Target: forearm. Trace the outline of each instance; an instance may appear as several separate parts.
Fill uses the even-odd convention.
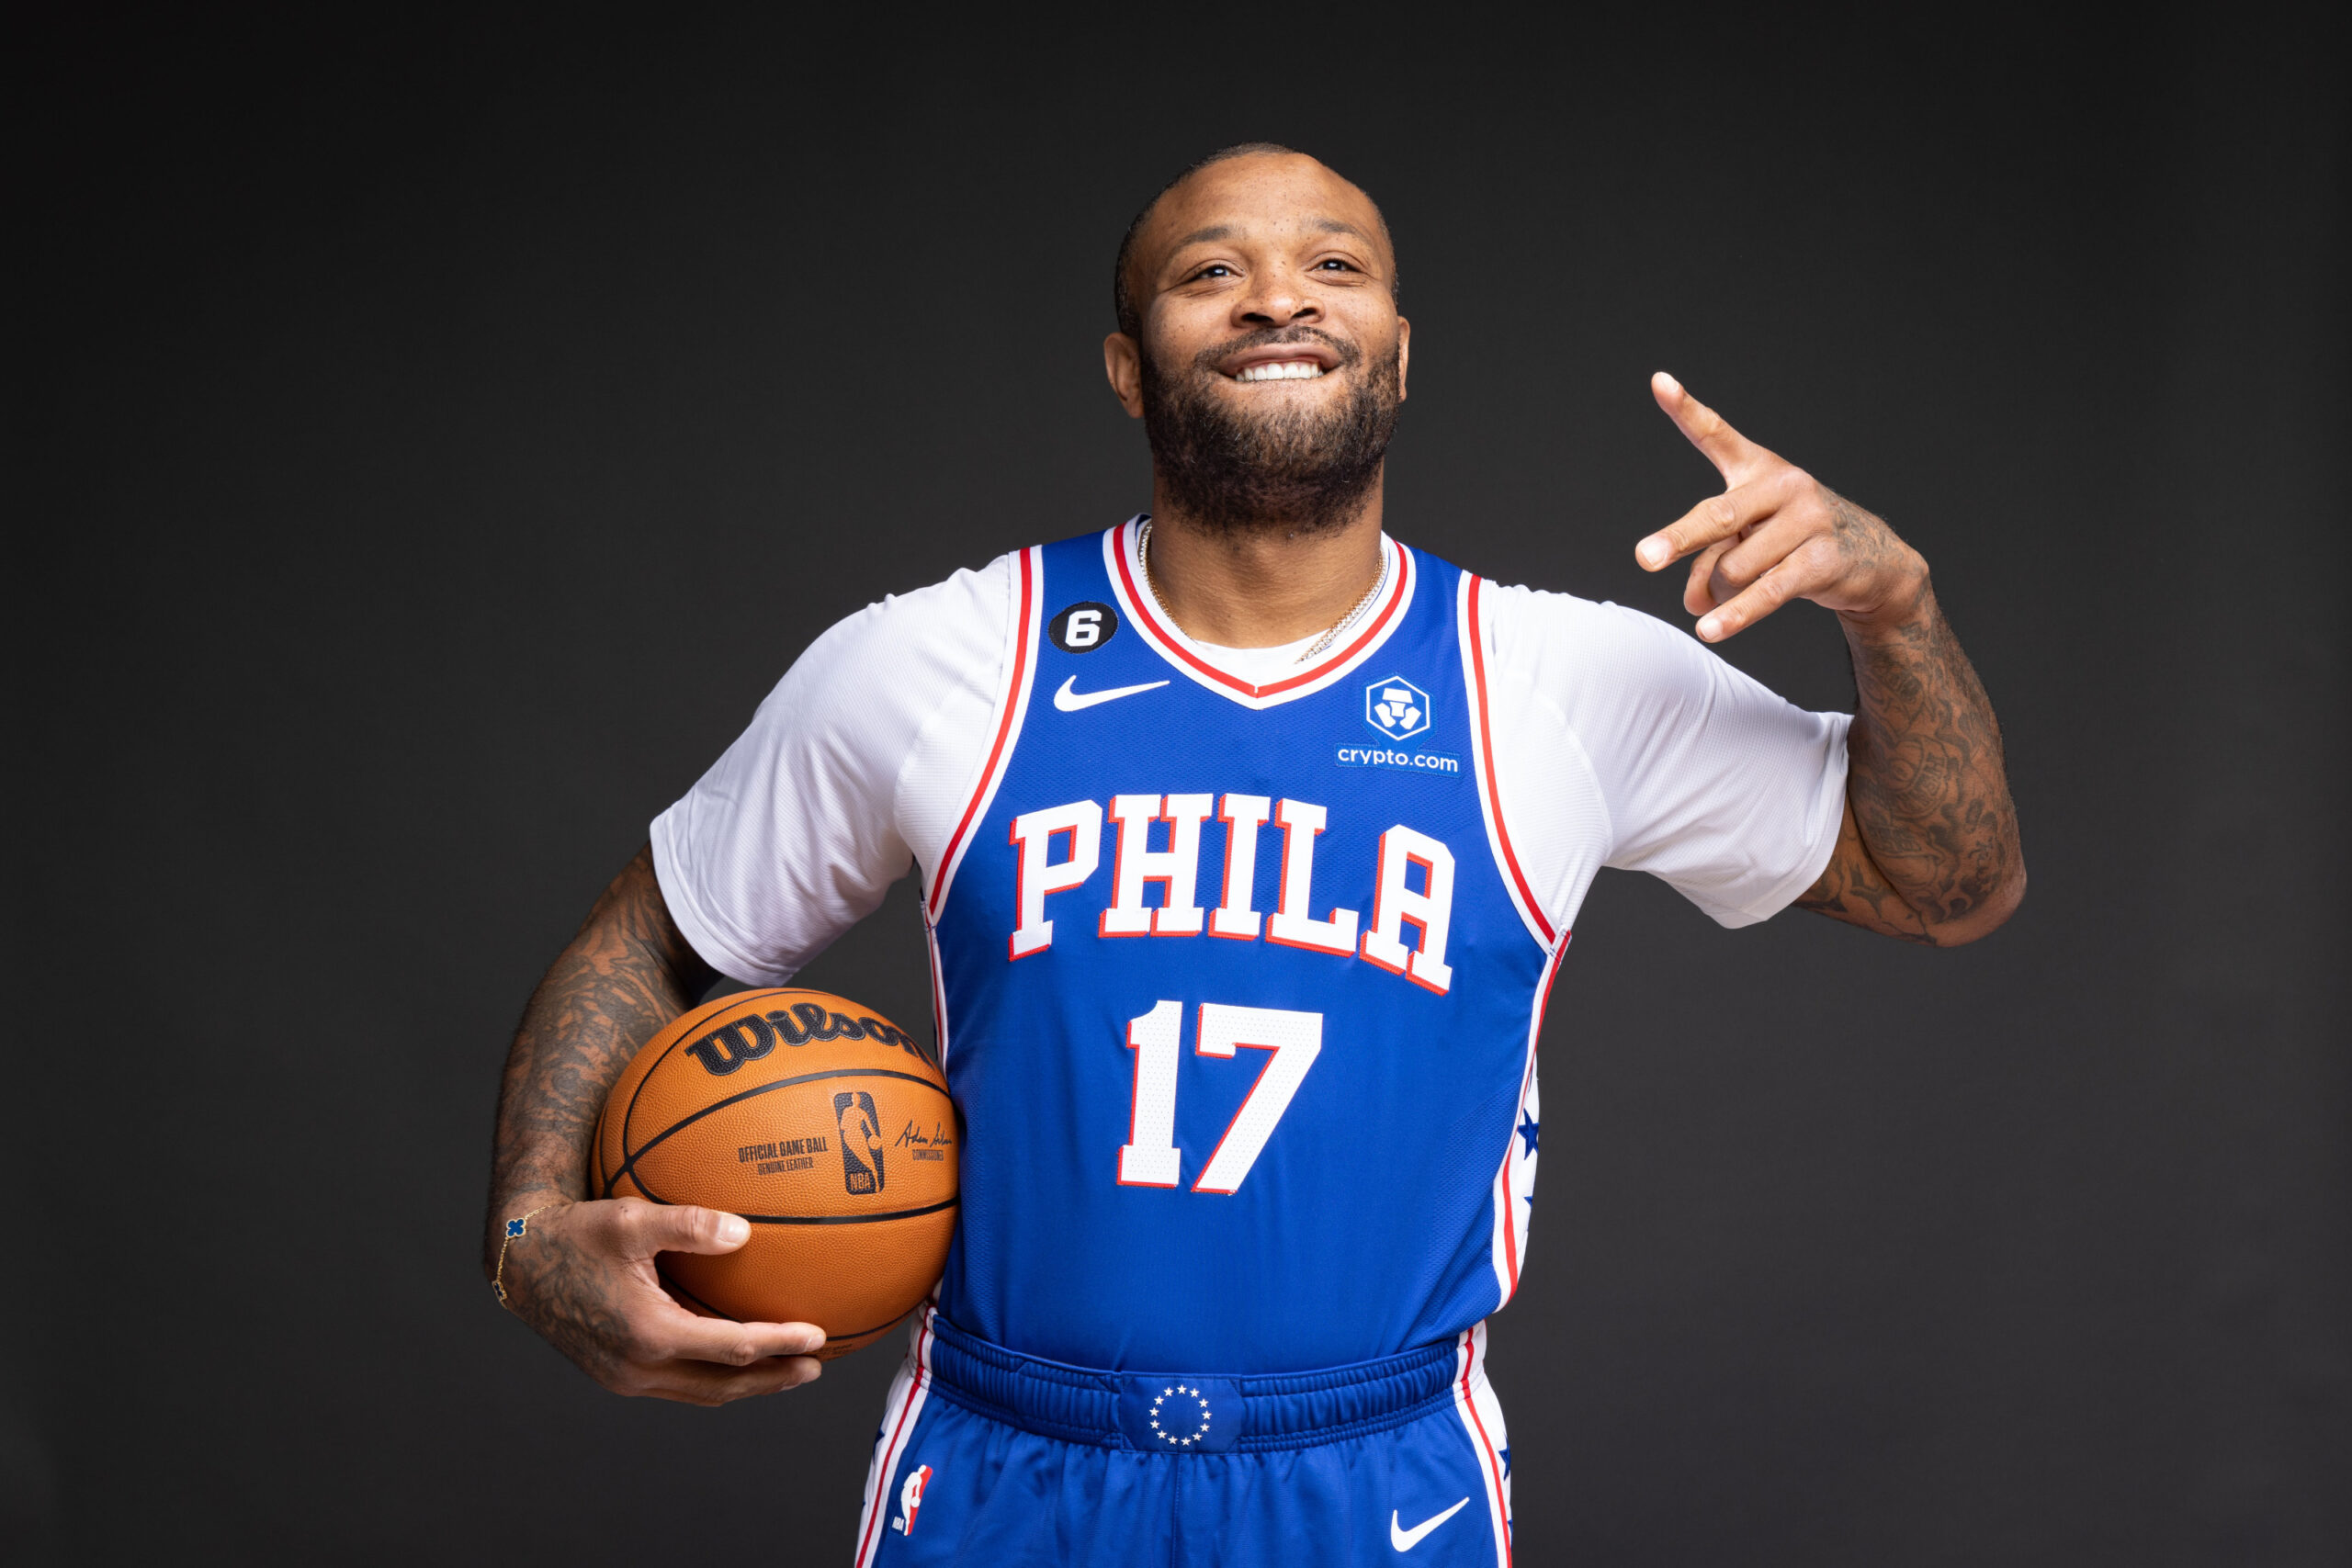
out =
[[[662,899],[649,852],[642,850],[600,897],[584,924],[539,982],[525,1012],[507,1057],[498,1111],[485,1247],[486,1268],[495,1258],[499,1228],[505,1217],[551,1201],[584,1197],[586,1151],[606,1093],[637,1049],[695,1001],[713,974],[680,935]]]
[[[2017,822],[2007,783],[2000,731],[1986,693],[1944,617],[1922,566],[1915,596],[1871,616],[1841,615],[1856,676],[1859,706],[1849,737],[1848,821],[1838,853],[1801,905],[1894,935],[1949,946],[1974,940],[2002,923],[2023,896],[2024,871]]]

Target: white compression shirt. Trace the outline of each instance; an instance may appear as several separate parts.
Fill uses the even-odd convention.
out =
[[[1493,591],[1486,615],[1495,764],[1503,810],[1531,886],[1558,930],[1568,930],[1595,873],[1603,865],[1657,874],[1726,927],[1769,919],[1813,883],[1834,851],[1843,807],[1849,716],[1800,710],[1666,622],[1620,605],[1513,587]],[[882,901],[890,885],[916,865],[932,876],[984,762],[1003,684],[1016,594],[1013,555],[915,592],[888,597],[832,626],[792,665],[742,734],[687,794],[652,823],[651,844],[660,886],[683,934],[713,967],[743,983],[782,984]],[[1200,656],[1253,682],[1294,664],[1314,638],[1280,649],[1235,649],[1193,644]],[[1546,791],[1543,781],[1589,774],[1594,791]]]

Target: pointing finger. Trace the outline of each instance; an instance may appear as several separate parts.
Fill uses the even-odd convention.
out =
[[[1736,487],[1700,503],[1675,523],[1640,541],[1635,551],[1637,561],[1645,570],[1657,571],[1690,552],[1734,536],[1776,511],[1783,499],[1781,487],[1766,482]]]
[[[1726,479],[1735,482],[1765,453],[1739,433],[1713,411],[1697,400],[1670,375],[1663,371],[1654,373],[1651,385],[1655,400],[1688,439],[1715,466]]]

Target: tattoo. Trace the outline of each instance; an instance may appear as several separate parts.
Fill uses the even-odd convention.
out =
[[[1967,940],[1991,928],[1979,916],[2003,917],[2021,891],[2022,858],[2018,826],[2006,779],[2001,736],[1988,697],[1925,583],[1910,614],[1888,625],[1845,623],[1856,676],[1859,705],[1849,741],[1848,807],[1837,850],[1819,881],[1797,901],[1802,907],[1915,942]],[[1903,548],[1883,522],[1841,498],[1829,496],[1839,548],[1859,555]]]
[[[545,1202],[586,1196],[586,1156],[608,1089],[640,1046],[692,1004],[715,975],[681,935],[662,897],[648,849],[641,851],[605,891],[579,931],[540,981],[524,1013],[506,1062],[497,1116],[484,1264],[494,1268],[503,1220]],[[542,1330],[571,1352],[559,1325],[541,1325]],[[509,1249],[509,1276],[518,1268],[518,1251]]]

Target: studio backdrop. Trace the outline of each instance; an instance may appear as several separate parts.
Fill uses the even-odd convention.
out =
[[[1207,148],[1262,137],[1309,150],[1370,190],[1394,226],[1416,353],[1388,476],[1388,530],[1487,575],[1690,619],[1631,547],[1715,485],[1645,389],[1666,367],[1750,434],[1884,516],[1919,549],[2003,719],[2032,890],[2007,929],[1956,952],[1907,948],[1797,912],[1726,932],[1658,883],[1607,873],[1582,912],[1544,1029],[1543,1172],[1523,1289],[1491,1327],[1523,1563],[2341,1563],[2352,1546],[2352,1145],[2345,1000],[2346,145],[2340,26],[2319,11],[2183,8],[2098,31],[2038,10],[1790,16],[1773,8],[1612,26],[1320,13],[1163,14],[1089,33],[1011,17],[987,36],[564,16],[503,22],[83,19],[19,54],[8,435],[17,986],[6,1090],[16,1188],[0,1447],[9,1561],[845,1562],[896,1335],[792,1394],[708,1411],[608,1396],[494,1303],[477,1259],[498,1066],[526,996],[596,895],[815,636],[867,602],[1142,509],[1148,457],[1101,379],[1113,249],[1138,206]],[[805,978],[927,1025],[921,925],[906,884]],[[1722,651],[1807,707],[1853,700],[1835,622],[1798,604]]]

